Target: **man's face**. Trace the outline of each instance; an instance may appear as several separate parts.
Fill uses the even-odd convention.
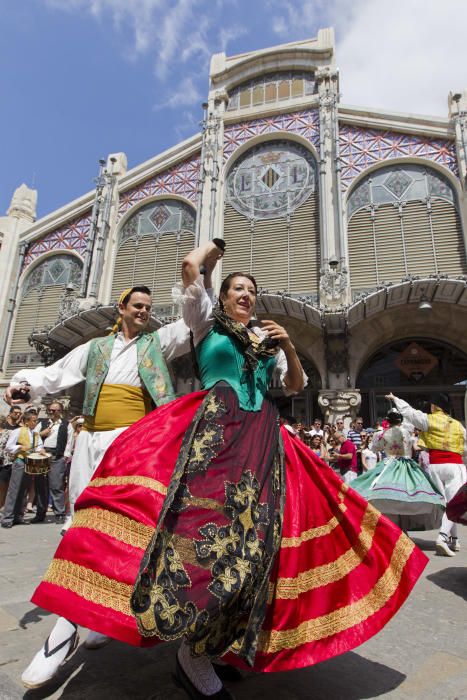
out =
[[[55,420],[59,419],[61,416],[61,408],[59,404],[53,403],[47,408],[47,413],[50,419]]]
[[[9,415],[10,421],[15,424],[18,423],[21,417],[22,413],[20,409],[18,408],[19,409],[14,409]]]
[[[38,421],[38,417],[37,414],[33,414],[24,420],[26,426],[32,429],[36,427]]]
[[[361,418],[357,418],[354,425],[354,429],[358,432],[362,432],[361,431],[363,428],[363,421]]]
[[[119,304],[119,310],[122,321],[122,326],[125,325],[130,332],[133,331],[141,332],[146,328],[149,322],[152,304],[150,296],[142,292],[133,292],[126,305]]]
[[[313,424],[315,430],[320,430],[321,428],[321,421],[319,420],[315,420]]]

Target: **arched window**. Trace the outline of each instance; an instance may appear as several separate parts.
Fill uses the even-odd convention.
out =
[[[360,389],[362,397],[362,411],[368,424],[373,424],[384,417],[389,407],[385,395],[392,391],[399,397],[406,400],[418,409],[429,412],[430,394],[436,391],[443,391],[450,396],[454,416],[462,420],[464,416],[464,405],[465,387],[467,380],[467,356],[460,350],[438,339],[411,337],[405,339],[393,341],[377,350],[363,365],[357,378],[356,386]]]
[[[398,281],[406,275],[450,274],[454,275],[465,274],[467,270],[464,245],[455,194],[448,180],[435,170],[415,164],[406,164],[381,168],[362,180],[351,194],[348,201],[348,239],[351,285],[354,290],[372,289],[383,281]]]
[[[227,110],[245,109],[257,106],[315,94],[317,92],[317,88],[313,73],[308,71],[282,71],[264,75],[254,79],[246,81],[229,91],[229,100]]]
[[[68,255],[57,254],[46,259],[34,267],[27,275],[24,281],[15,324],[9,358],[8,376],[12,376],[21,367],[41,364],[41,357],[29,346],[28,339],[32,332],[55,324],[58,320],[60,304],[67,286],[72,285],[78,289],[81,281],[82,263],[78,258]]]
[[[192,207],[180,201],[168,199],[156,201],[139,208],[125,223],[120,233],[113,278],[112,296],[115,300],[122,290],[130,286],[139,284],[148,286],[152,291],[155,305],[171,305],[171,291],[174,284],[180,277],[180,265],[183,258],[194,246],[196,213]]]
[[[227,175],[224,232],[228,253],[223,262],[223,274],[240,270],[254,274],[259,285],[273,291],[282,290],[297,294],[316,292],[318,287],[319,267],[319,227],[317,171],[315,159],[309,151],[295,142],[278,140],[264,143],[246,152],[233,166]]]

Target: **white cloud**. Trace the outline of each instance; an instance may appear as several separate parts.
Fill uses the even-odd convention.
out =
[[[184,110],[181,115],[181,120],[175,125],[174,129],[176,137],[180,140],[183,140],[190,136],[199,132],[200,126],[200,121],[198,117],[192,111],[188,110]]]
[[[225,28],[221,28],[219,33],[219,37],[220,51],[227,51],[228,45],[240,37],[248,33],[248,31],[246,27],[237,24]]]
[[[181,82],[177,89],[173,91],[169,98],[159,103],[154,106],[154,111],[159,111],[166,108],[177,108],[187,106],[194,106],[199,104],[203,98],[203,96],[191,77],[185,77]]]
[[[247,32],[246,27],[234,22],[227,22],[228,26],[223,27],[223,20],[227,9],[235,8],[237,0],[42,0],[51,9],[71,13],[86,12],[103,24],[108,23],[121,37],[121,49],[125,58],[132,60],[144,55],[153,57],[154,75],[160,86],[159,93],[163,96],[154,109],[175,108],[197,104],[206,97],[207,79],[211,54],[217,51],[225,51],[228,45]],[[174,76],[181,74],[186,77],[177,79],[174,88]]]
[[[336,31],[336,51],[343,103],[442,116],[447,116],[447,95],[450,90],[467,87],[467,43],[464,38],[467,25],[467,2],[463,0],[451,0],[443,5],[437,0],[332,0],[323,1],[298,0],[283,3],[278,0],[269,0],[273,11],[271,25],[276,34],[286,41],[316,36],[319,27],[334,26]]]

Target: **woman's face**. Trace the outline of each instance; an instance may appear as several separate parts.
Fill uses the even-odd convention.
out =
[[[314,436],[312,439],[311,444],[312,448],[317,449],[321,446],[321,440],[320,436]]]
[[[253,282],[247,278],[242,276],[232,278],[231,283],[226,295],[221,295],[221,299],[225,313],[233,319],[246,325],[251,319],[254,313],[256,300],[256,291]]]

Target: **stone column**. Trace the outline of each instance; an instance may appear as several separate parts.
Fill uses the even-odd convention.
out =
[[[461,192],[459,198],[459,205],[464,237],[464,244],[466,248],[466,258],[467,256],[467,89],[457,92],[451,92],[448,97],[449,117],[452,121],[455,132],[455,139],[459,172],[459,177],[461,184]]]
[[[343,418],[347,428],[351,420],[352,420],[358,415],[361,403],[361,396],[359,389],[344,389],[342,390],[337,389],[333,390],[320,390],[318,397],[318,402],[326,423],[335,423],[338,418]]]
[[[223,162],[222,158],[223,152],[222,148],[223,138],[223,116],[228,98],[226,90],[211,90],[208,101],[205,105],[205,116],[203,124],[203,134],[201,160],[200,189],[198,200],[197,227],[197,237],[200,245],[218,237],[223,237],[223,191],[220,186]],[[213,282],[216,286],[220,265],[216,267]]]
[[[0,336],[0,367],[3,366],[7,350],[12,321],[17,304],[17,296],[19,280],[26,250],[26,243],[20,243],[21,237],[33,223],[36,218],[37,191],[29,188],[23,183],[14,193],[6,217],[0,217],[0,324],[1,331]]]
[[[318,69],[316,76],[318,86],[320,125],[320,159],[319,166],[320,188],[320,225],[321,237],[320,306],[332,310],[348,302],[349,298],[346,243],[344,239],[340,190],[340,169],[337,108],[338,100],[338,74],[336,70],[327,67]]]

